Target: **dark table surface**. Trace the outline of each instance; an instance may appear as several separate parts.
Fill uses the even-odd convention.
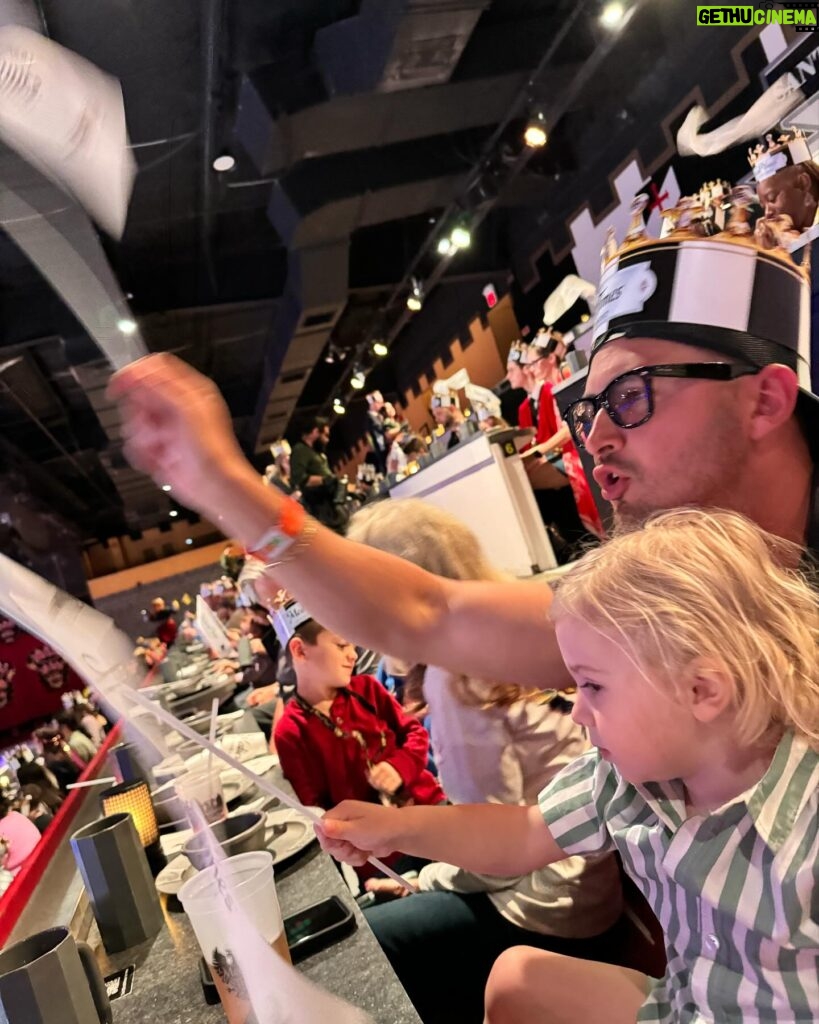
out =
[[[297,969],[316,984],[369,1013],[377,1024],[421,1024],[418,1016],[370,930],[333,861],[314,843],[293,863],[276,873],[277,894],[284,917],[336,893],[354,911],[358,926],[352,934],[300,963]],[[198,974],[199,948],[191,926],[174,898],[161,896],[166,924],[156,938],[112,957],[104,952],[95,928],[90,938],[105,976],[131,965],[135,966],[132,992],[112,1002],[114,1024],[217,1024],[226,1020],[220,1005],[209,1006],[205,1002]],[[278,769],[273,769],[269,778],[281,786],[282,778]]]

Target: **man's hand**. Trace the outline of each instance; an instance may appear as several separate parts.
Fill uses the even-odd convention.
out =
[[[387,761],[376,763],[367,774],[367,778],[370,785],[380,792],[390,796],[394,795],[403,785],[403,779],[397,770]]]
[[[398,826],[397,815],[401,813],[398,809],[359,801],[344,801],[336,807],[326,813],[315,829],[322,848],[339,860],[357,866],[363,865],[371,855],[382,857],[394,852]]]
[[[229,411],[215,384],[182,361],[167,353],[149,355],[129,365],[113,376],[107,394],[119,403],[122,414],[126,454],[132,465],[152,476],[157,483],[172,485],[175,499],[208,514],[218,513],[225,500],[225,487],[228,471],[239,466],[251,473],[236,440]]]

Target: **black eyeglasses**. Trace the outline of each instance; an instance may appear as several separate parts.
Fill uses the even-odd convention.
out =
[[[577,446],[584,448],[599,409],[604,409],[616,425],[625,429],[639,427],[650,419],[654,411],[653,378],[657,377],[729,381],[760,372],[760,368],[719,362],[703,362],[699,363],[667,364],[639,367],[617,376],[598,394],[583,397],[571,403],[566,410],[563,417]]]

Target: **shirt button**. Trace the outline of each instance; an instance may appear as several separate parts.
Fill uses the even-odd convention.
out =
[[[707,936],[705,941],[707,948],[713,952],[717,952],[720,947],[720,942],[717,936],[712,933]]]

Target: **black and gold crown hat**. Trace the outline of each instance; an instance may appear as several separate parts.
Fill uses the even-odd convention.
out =
[[[665,212],[667,232],[659,240],[647,236],[642,215],[647,197],[638,195],[632,203],[632,222],[623,244],[618,247],[610,231],[602,255],[602,271],[596,302],[591,357],[610,341],[624,337],[641,337],[675,341],[706,349],[760,367],[773,363],[785,364],[797,374],[800,387],[800,407],[813,447],[819,437],[819,400],[811,391],[810,358],[810,270],[807,262],[797,265],[787,248],[799,237],[786,217],[758,220],[756,232],[751,230],[748,206],[755,196],[751,188],[743,185],[732,189],[729,221],[724,231],[709,236],[703,232],[703,212],[694,198],[682,198],[675,209]]]

